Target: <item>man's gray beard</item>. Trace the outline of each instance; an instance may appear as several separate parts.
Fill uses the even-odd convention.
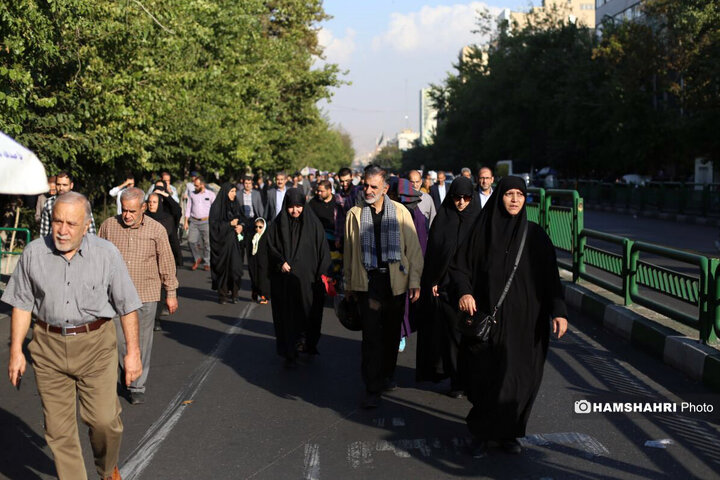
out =
[[[54,244],[56,249],[57,250],[62,253],[65,253],[73,250],[79,248],[80,245],[82,241],[76,245],[66,245],[61,247],[56,239],[53,237]]]
[[[372,200],[368,200],[366,196],[365,198],[365,202],[367,205],[371,205],[377,202],[377,201],[380,197],[380,195],[376,195]]]

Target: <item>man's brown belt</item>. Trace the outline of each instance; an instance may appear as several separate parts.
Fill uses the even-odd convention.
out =
[[[208,217],[199,218],[193,217],[189,217],[193,220],[198,221],[206,221],[210,218]]]
[[[61,334],[65,336],[72,335],[76,335],[82,333],[87,333],[98,329],[106,322],[110,320],[110,318],[100,318],[92,322],[80,326],[64,327],[50,325],[43,321],[38,319],[34,319],[36,324],[46,331]]]

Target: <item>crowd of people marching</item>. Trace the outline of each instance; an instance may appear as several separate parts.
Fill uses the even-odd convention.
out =
[[[94,386],[103,390],[113,381],[112,369],[121,366],[130,404],[143,403],[152,346],[152,334],[164,309],[171,314],[178,308],[176,268],[183,264],[180,242],[185,234],[192,254],[191,270],[209,271],[219,304],[236,303],[245,268],[249,271],[252,300],[271,306],[277,349],[287,368],[296,368],[299,354],[318,355],[323,313],[329,295],[345,325],[352,316],[362,333],[361,372],[366,392],[361,405],[368,409],[380,407],[383,392],[397,388],[394,377],[398,354],[404,350],[406,337],[417,331],[416,380],[437,382],[449,379],[448,395],[454,398],[468,397],[473,406],[466,420],[474,439],[472,456],[483,457],[492,441],[510,453],[521,453],[520,443],[540,384],[551,331],[560,338],[567,329],[567,316],[553,247],[546,233],[526,218],[526,183],[519,177],[505,177],[496,183],[491,168],[482,167],[474,179],[468,168],[455,177],[449,172],[410,172],[403,178],[372,164],[361,171],[275,173],[272,178],[245,176],[239,183],[207,184],[199,172],[192,172],[190,182],[176,187],[165,170],[146,192],[138,189],[131,175],[108,193],[117,200],[118,216],[106,219],[97,231],[88,200],[73,191],[72,176],[63,171],[50,179],[50,195],[38,201],[37,216],[41,238],[28,245],[1,300],[13,306],[12,337],[9,373],[12,384],[18,385],[26,366],[21,342],[32,321],[34,337],[30,350],[43,403],[76,401],[57,389],[58,382],[74,382],[86,373],[53,367],[62,355],[57,339],[89,342],[72,356],[98,345],[91,335],[111,329],[119,341],[106,376]],[[100,476],[117,479],[117,450],[122,429],[117,402],[107,398],[82,418],[91,423],[102,411],[107,421],[90,425],[93,432],[102,431],[104,440],[93,447]],[[46,433],[61,478],[85,478],[76,433],[59,432],[68,415],[46,407]]]

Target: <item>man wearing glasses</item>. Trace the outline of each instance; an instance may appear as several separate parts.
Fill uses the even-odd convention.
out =
[[[481,167],[478,173],[478,191],[480,202],[481,208],[483,208],[490,197],[493,191],[492,186],[494,182],[494,178],[493,173],[491,169],[487,167]]]

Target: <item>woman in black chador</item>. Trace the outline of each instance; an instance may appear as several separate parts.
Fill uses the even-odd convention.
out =
[[[459,246],[464,245],[480,212],[479,202],[470,179],[461,176],[453,181],[444,200],[437,213],[430,230],[422,278],[421,316],[418,325],[418,331],[416,357],[416,380],[421,381],[431,381],[436,382],[450,377],[450,397],[460,398],[465,388],[462,384],[458,360],[459,356],[460,334],[455,328],[458,321],[457,301],[449,288],[448,268]]]
[[[304,335],[308,328],[308,318],[313,298],[313,288],[327,270],[330,263],[329,250],[322,225],[310,209],[304,209],[305,196],[301,188],[289,188],[285,195],[281,212],[271,224],[268,235],[269,265],[271,284],[271,304],[278,354],[286,358],[286,366],[290,367],[295,364],[299,348],[314,347],[304,345]]]
[[[245,237],[248,233],[247,228],[248,221],[243,212],[242,207],[236,198],[237,188],[234,184],[224,183],[210,209],[209,220],[211,259],[211,272],[212,288],[218,291],[218,302],[223,304],[229,301],[235,302],[241,282],[243,270],[243,253],[245,246]]]
[[[182,266],[183,261],[178,234],[178,227],[182,214],[180,205],[176,202],[168,192],[165,184],[162,180],[158,180],[155,185],[153,192],[148,195],[147,202],[148,209],[146,214],[163,225],[167,231],[170,245],[175,260],[176,266]]]
[[[523,179],[511,176],[502,179],[481,213],[468,241],[461,245],[450,269],[451,278],[459,298],[459,309],[470,314],[492,313],[510,276],[522,242],[523,233],[527,227],[527,236],[517,270],[504,302],[496,314],[497,321],[486,344],[473,337],[462,337],[461,352],[467,373],[467,394],[473,406],[466,420],[474,439],[473,456],[484,457],[488,441],[497,441],[509,453],[520,453],[521,449],[517,439],[525,436],[528,419],[541,382],[549,341],[550,327],[559,339],[567,330],[567,313],[560,282],[554,247],[545,231],[536,224],[528,221],[525,206],[526,185]]]

